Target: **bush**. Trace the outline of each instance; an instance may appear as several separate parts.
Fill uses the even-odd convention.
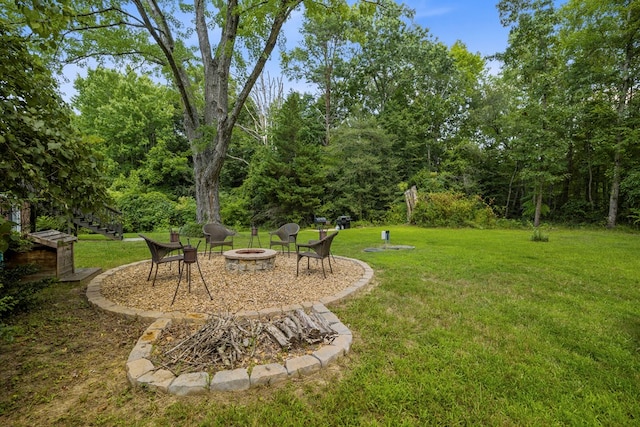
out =
[[[123,214],[123,226],[125,232],[133,232],[152,231],[158,229],[168,229],[170,225],[171,220],[174,210],[174,202],[169,199],[165,194],[158,192],[152,192],[148,193],[138,194],[128,193],[121,196],[116,200],[119,209]]]
[[[204,236],[202,230],[203,225],[195,222],[191,222],[183,225],[180,229],[180,235],[187,237],[202,238]]]
[[[536,227],[533,232],[532,236],[531,237],[531,241],[538,242],[548,242],[549,238],[546,234],[542,232],[542,230]]]
[[[192,223],[196,221],[196,213],[197,207],[195,199],[192,197],[180,197],[174,207],[170,220],[171,224],[176,225],[183,224]]]
[[[385,219],[385,224],[405,224],[407,221],[407,205],[404,203],[396,203],[387,211]]]
[[[490,206],[485,203],[479,196],[466,196],[460,193],[443,192],[445,193],[437,193],[419,194],[417,204],[412,215],[411,222],[417,225],[424,226],[447,227],[462,227],[466,226],[477,227],[494,227],[496,222],[496,217]]]

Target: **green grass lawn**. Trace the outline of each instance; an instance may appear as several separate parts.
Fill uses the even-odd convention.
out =
[[[332,309],[355,334],[351,352],[339,362],[341,372],[329,381],[291,382],[259,392],[250,390],[223,400],[204,397],[173,400],[159,410],[151,392],[132,390],[130,403],[151,416],[133,417],[115,404],[104,425],[415,425],[639,425],[640,417],[640,235],[620,232],[549,230],[549,242],[530,242],[531,231],[423,229],[411,227],[389,227],[392,245],[412,245],[416,249],[363,252],[365,248],[382,246],[381,228],[346,229],[334,240],[333,253],[365,260],[375,270],[375,283],[370,290]],[[81,239],[76,248],[77,267],[110,267],[150,257],[144,242],[117,242]],[[316,231],[306,230],[300,233],[300,241],[317,237]],[[237,248],[247,243],[249,232],[237,236]],[[168,233],[152,235],[159,240],[168,241]],[[268,234],[260,237],[268,246]],[[90,415],[84,421],[94,423]]]

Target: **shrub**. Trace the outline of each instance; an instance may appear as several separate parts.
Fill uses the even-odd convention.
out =
[[[117,204],[119,209],[123,214],[123,226],[125,232],[129,232],[152,231],[156,229],[168,229],[170,225],[171,220],[174,210],[174,203],[165,194],[158,192],[152,192],[140,194],[127,193],[117,198]]]
[[[387,211],[385,219],[385,224],[405,224],[407,221],[407,207],[405,203],[396,203]]]
[[[419,194],[418,201],[411,218],[411,222],[417,225],[424,226],[449,227],[461,227],[465,226],[480,227],[490,227],[495,226],[496,221],[496,217],[490,206],[485,203],[479,196],[466,196],[460,193],[445,192],[437,193]]]
[[[548,239],[548,235],[544,234],[541,229],[536,227],[533,232],[533,233],[531,237],[531,241],[538,242],[548,242],[549,238]]]
[[[174,208],[170,220],[171,224],[176,225],[183,224],[192,223],[196,221],[196,212],[197,208],[195,199],[192,197],[180,197],[177,203],[174,204]]]
[[[202,224],[195,222],[190,222],[183,225],[180,229],[180,235],[187,237],[202,238],[203,236],[202,228]]]

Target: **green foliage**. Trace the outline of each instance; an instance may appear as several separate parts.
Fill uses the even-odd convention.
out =
[[[135,232],[152,231],[156,229],[168,229],[171,224],[172,215],[174,211],[174,204],[165,194],[158,192],[151,192],[139,194],[131,193],[123,194],[116,199],[117,207],[123,214],[123,226],[125,232]]]
[[[542,231],[539,227],[535,227],[532,235],[530,239],[535,242],[548,242],[549,238],[547,234]]]
[[[530,198],[526,198],[522,203],[522,214],[523,218],[531,219],[534,216],[536,208],[536,201]],[[540,214],[542,218],[550,213],[550,208],[547,204],[543,203],[540,208]]]
[[[640,208],[632,208],[631,210],[630,208],[630,213],[628,216],[629,219],[632,223],[636,227],[640,225]]]
[[[230,192],[221,194],[221,200],[222,204],[221,211],[221,216],[223,223],[229,226],[238,227],[242,225],[248,225],[252,223],[263,223],[268,220],[268,215],[253,215],[252,210],[249,204],[250,200],[243,191],[245,187],[243,186]],[[269,208],[265,207],[263,208],[256,208],[258,211],[267,212]]]
[[[308,96],[302,96],[291,92],[276,115],[271,146],[263,146],[256,150],[252,160],[248,176],[241,191],[248,200],[247,202],[234,197],[235,202],[230,208],[230,212],[234,210],[238,214],[232,214],[234,218],[244,220],[253,218],[256,222],[278,224],[290,222],[309,222],[320,203],[323,192],[324,171],[321,167],[321,148],[323,137],[322,125],[317,121],[313,100]],[[242,207],[250,206],[243,219],[234,206]]]
[[[16,225],[16,223],[7,220],[0,216],[0,254],[6,252],[10,246],[12,238],[12,227]]]
[[[490,206],[483,202],[479,196],[468,196],[458,193],[445,192],[445,193],[419,193],[419,200],[411,218],[411,222],[416,225],[432,227],[467,227],[467,226],[484,228],[495,226],[496,217]]]
[[[393,155],[393,148],[394,139],[372,120],[356,120],[335,130],[333,143],[327,150],[331,161],[327,166],[325,210],[330,216],[349,215],[355,220],[380,221],[385,217],[388,209],[396,200],[400,192],[397,185],[399,181],[397,160]]]
[[[196,203],[194,198],[190,197],[180,197],[173,207],[172,212],[170,219],[170,224],[184,224],[196,221]]]
[[[67,227],[67,224],[64,218],[47,215],[39,215],[36,220],[36,231],[39,231],[52,229],[60,231],[65,231]]]
[[[4,202],[14,205],[26,200],[33,204],[43,200],[49,205],[62,211],[72,208],[91,208],[104,203],[106,195],[99,158],[90,146],[80,138],[70,121],[71,111],[64,103],[57,92],[56,82],[51,76],[51,72],[40,58],[30,52],[29,40],[7,29],[4,21],[0,19],[0,75],[3,81],[0,87],[0,156],[0,186]]]
[[[0,320],[6,320],[14,313],[21,310],[26,310],[31,307],[37,300],[37,293],[42,289],[48,286],[52,283],[52,279],[46,279],[35,281],[27,281],[23,280],[24,277],[37,272],[40,269],[35,265],[26,265],[8,268],[3,261],[8,252],[27,252],[32,246],[31,241],[22,238],[19,233],[10,231],[7,233],[3,233],[0,239],[0,253],[2,256],[0,259]],[[5,339],[10,339],[13,329],[0,321],[0,338]],[[6,229],[7,225],[13,224],[0,218],[0,231]]]
[[[42,289],[52,284],[53,279],[46,279],[35,281],[23,281],[24,277],[37,272],[40,269],[34,265],[25,265],[12,268],[8,268],[4,266],[0,267],[0,317],[5,319],[15,312],[22,310],[26,310],[34,304],[37,300],[37,293]]]
[[[179,230],[181,236],[196,238],[200,238],[204,237],[202,229],[203,225],[196,222],[188,222],[181,226]]]
[[[407,207],[405,203],[394,203],[388,210],[384,219],[384,223],[396,225],[403,224],[407,223]]]
[[[79,93],[73,98],[73,106],[81,113],[76,118],[76,123],[81,130],[92,137],[105,156],[112,160],[109,176],[113,179],[120,174],[128,175],[133,169],[140,169],[140,177],[146,184],[170,193],[178,188],[185,187],[189,188],[193,183],[193,173],[189,164],[186,152],[188,145],[180,130],[176,125],[176,118],[179,114],[175,94],[170,88],[153,82],[148,75],[139,75],[131,69],[127,69],[126,73],[100,68],[89,70],[87,77],[78,77],[73,85]]]
[[[27,239],[23,239],[20,233],[12,230],[13,226],[17,225],[15,222],[8,221],[1,217],[0,218],[0,253],[3,253],[9,250],[22,253],[30,250],[32,246],[32,242]]]

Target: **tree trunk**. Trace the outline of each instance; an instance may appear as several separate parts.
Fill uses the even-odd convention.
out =
[[[620,154],[618,150],[615,155],[611,193],[610,191],[609,210],[607,224],[607,228],[614,228],[616,225],[620,184],[621,163]]]
[[[539,227],[540,223],[542,206],[542,197],[543,199],[542,190],[542,186],[540,186],[535,197],[536,197],[536,201],[534,219],[534,227]]]
[[[632,98],[633,88],[633,84],[630,69],[635,50],[635,40],[630,39],[625,46],[625,58],[621,72],[623,78],[618,99],[618,106],[617,110],[619,123],[624,123],[627,114],[628,104]],[[617,142],[615,149],[615,153],[609,205],[609,211],[607,225],[608,228],[614,228],[616,224],[619,200],[620,184],[622,169],[622,155],[624,140],[623,131],[618,129]],[[627,22],[632,23],[632,9],[630,6],[627,12]]]
[[[210,43],[207,12],[204,1],[196,1],[194,6],[195,26],[204,73],[202,77],[204,105],[201,110],[193,93],[189,76],[180,57],[175,56],[175,44],[171,28],[159,3],[153,0],[133,0],[141,16],[141,21],[161,50],[166,60],[180,95],[184,109],[185,132],[193,153],[195,186],[198,222],[220,222],[219,178],[228,148],[231,142],[231,134],[246,101],[274,48],[279,34],[285,21],[302,0],[282,1],[275,4],[268,2],[263,3],[271,21],[271,26],[260,51],[253,52],[257,59],[244,83],[238,83],[238,94],[230,100],[229,91],[232,58],[236,51],[235,45],[241,18],[252,19],[250,13],[240,10],[238,0],[226,0],[220,4],[226,11],[217,47]]]

